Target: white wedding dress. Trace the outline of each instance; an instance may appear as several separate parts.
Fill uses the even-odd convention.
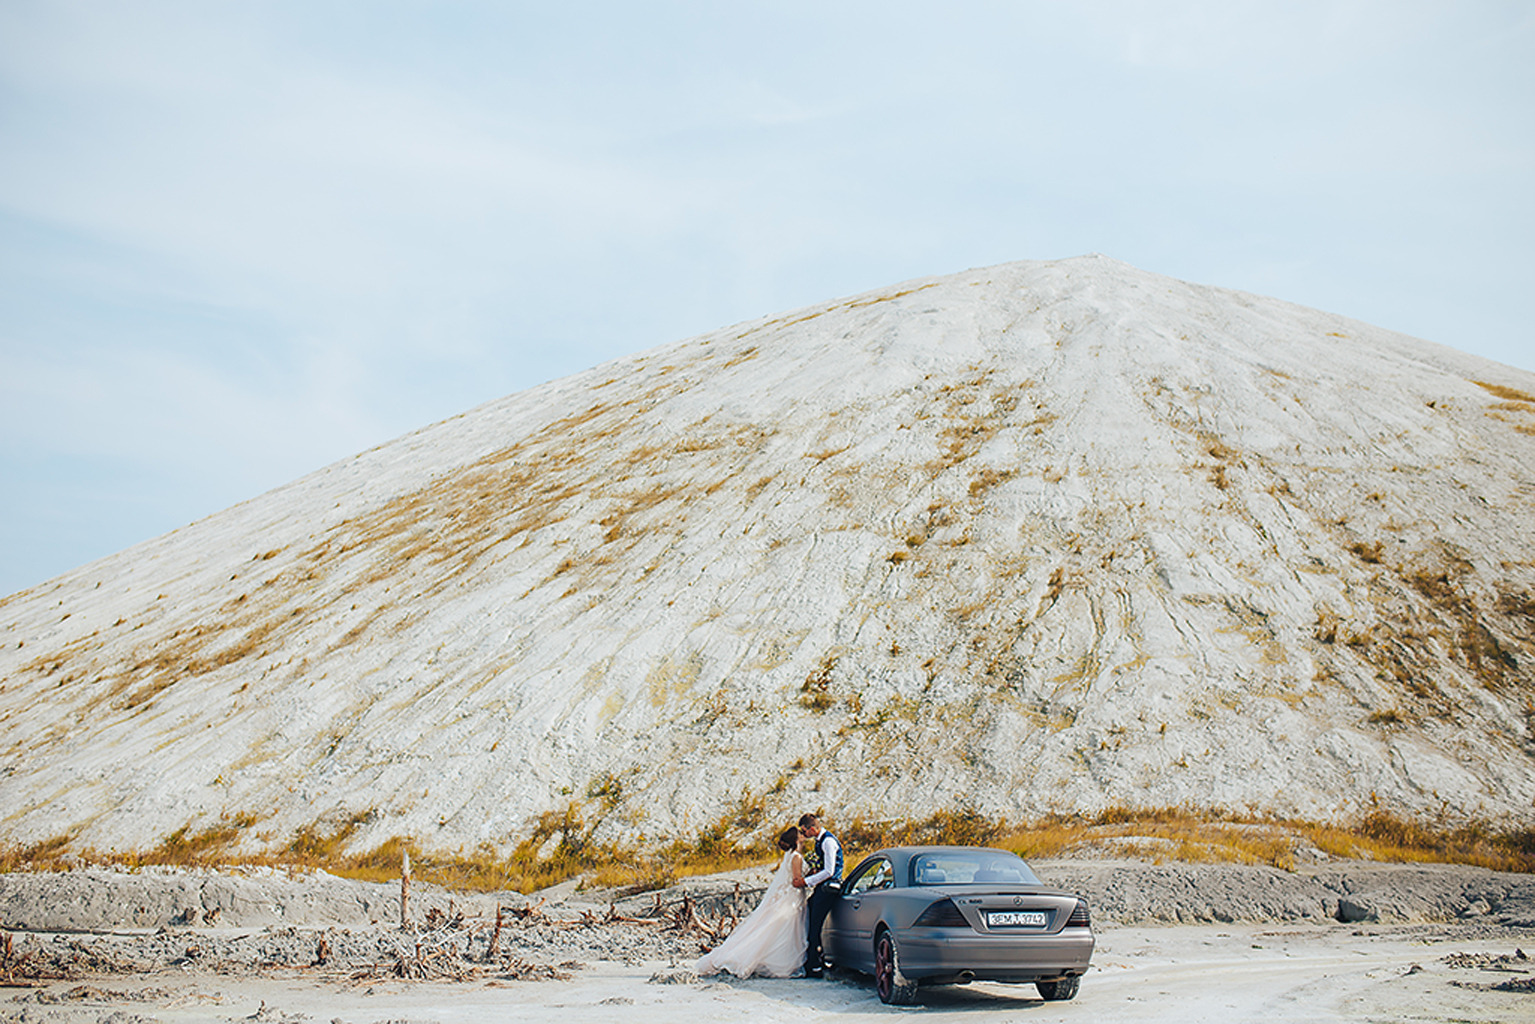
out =
[[[798,854],[792,850],[786,853],[759,905],[721,944],[696,962],[695,971],[699,976],[725,971],[741,979],[754,975],[781,978],[802,974],[807,947],[807,890],[792,886],[792,860]]]

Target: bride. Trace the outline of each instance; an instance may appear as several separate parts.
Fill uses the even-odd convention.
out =
[[[726,971],[740,979],[755,975],[781,978],[802,975],[807,945],[807,911],[806,890],[792,884],[804,878],[804,861],[797,849],[802,835],[797,828],[791,827],[778,837],[778,847],[785,852],[781,862],[759,905],[721,944],[696,962],[695,971],[699,976]]]

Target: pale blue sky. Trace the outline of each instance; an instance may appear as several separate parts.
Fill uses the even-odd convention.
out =
[[[761,315],[919,276],[1008,261],[1101,252],[1158,273],[1287,298],[1535,370],[1527,313],[1535,264],[1535,4],[1458,2],[1202,3],[711,3],[93,2],[2,0],[0,25],[0,595],[234,504],[327,463],[486,401],[621,355]]]

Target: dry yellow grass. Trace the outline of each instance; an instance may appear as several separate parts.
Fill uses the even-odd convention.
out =
[[[1514,388],[1502,385],[1476,380],[1475,384],[1497,397],[1508,401],[1526,403],[1535,403],[1535,397],[1527,393]]]
[[[528,837],[507,855],[487,845],[468,853],[427,850],[413,840],[396,838],[364,853],[345,853],[343,847],[367,817],[361,814],[327,831],[303,830],[282,849],[255,855],[232,855],[230,849],[257,820],[243,815],[202,831],[178,830],[150,851],[114,856],[72,849],[69,835],[28,846],[0,847],[0,871],[59,870],[82,864],[111,865],[131,869],[143,866],[270,866],[317,869],[357,880],[388,881],[399,877],[402,854],[409,851],[414,879],[462,891],[533,891],[580,876],[585,887],[645,890],[663,887],[681,878],[770,864],[776,857],[765,799],[744,796],[738,805],[690,842],[678,841],[646,850],[594,840],[596,820],[587,818],[579,801],[539,817]],[[1166,862],[1258,864],[1293,870],[1298,849],[1311,846],[1333,857],[1400,863],[1442,862],[1472,865],[1500,871],[1535,873],[1535,829],[1499,830],[1475,823],[1439,827],[1376,811],[1349,825],[1273,819],[1178,808],[1117,808],[1090,817],[1055,815],[1019,825],[967,811],[939,813],[921,821],[833,821],[852,862],[880,847],[908,844],[991,845],[1011,850],[1028,859],[1050,859],[1102,852]]]
[[[1093,818],[1051,818],[1027,827],[1009,830],[995,843],[1030,857],[1062,856],[1111,842],[1116,849],[1142,853],[1163,860],[1264,864],[1288,870],[1295,866],[1297,849],[1309,845],[1331,856],[1401,863],[1434,862],[1467,864],[1502,871],[1535,872],[1535,830],[1498,830],[1478,823],[1436,827],[1376,810],[1355,823],[1346,825],[1240,815],[1229,815],[1178,808],[1133,809],[1115,807]]]

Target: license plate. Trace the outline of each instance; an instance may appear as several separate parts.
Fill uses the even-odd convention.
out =
[[[987,913],[986,918],[988,927],[1044,927],[1047,922],[1047,911],[1002,911]]]

